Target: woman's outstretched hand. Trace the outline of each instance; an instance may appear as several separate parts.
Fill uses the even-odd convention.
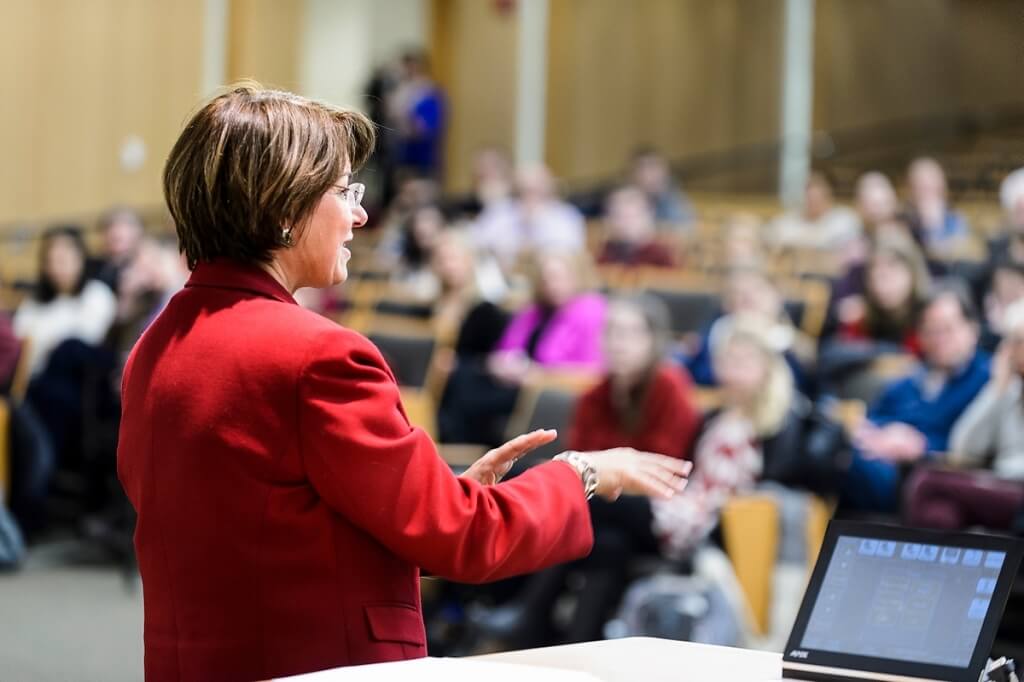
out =
[[[669,499],[685,488],[692,466],[691,462],[668,456],[638,451],[631,448],[615,448],[609,450],[579,453],[586,458],[597,472],[598,482],[595,494],[612,502],[624,493],[663,499]]]
[[[473,479],[484,485],[493,485],[499,482],[508,472],[516,461],[525,454],[556,439],[558,431],[552,430],[538,430],[519,436],[488,452],[474,463],[461,476]]]
[[[616,500],[622,493],[668,499],[685,488],[692,466],[691,462],[657,454],[638,451],[631,448],[615,448],[610,450],[578,453],[592,465],[598,475],[598,484],[595,493],[608,500]],[[554,441],[557,436],[556,430],[538,430],[517,437],[501,446],[490,451],[474,463],[462,476],[473,479],[484,485],[496,485],[508,472],[518,459],[533,450]]]

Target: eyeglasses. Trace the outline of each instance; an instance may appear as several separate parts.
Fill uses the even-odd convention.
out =
[[[346,186],[337,186],[333,188],[334,192],[347,200],[349,207],[353,209],[359,206],[365,193],[365,185],[361,183],[351,183]]]

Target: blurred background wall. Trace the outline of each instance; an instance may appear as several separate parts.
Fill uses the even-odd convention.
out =
[[[218,84],[245,77],[344,105],[365,106],[360,94],[374,69],[408,46],[424,46],[450,102],[446,186],[456,191],[469,187],[472,153],[486,144],[515,150],[520,11],[527,0],[133,0],[3,0],[0,27],[1,148],[6,159],[0,174],[0,224],[89,214],[111,204],[160,205],[160,165],[187,115]],[[638,145],[655,145],[677,161],[775,143],[780,129],[784,0],[641,0],[624,12],[618,0],[548,0],[547,16],[544,154],[555,172],[572,184],[609,178]],[[1019,1],[1009,0],[817,0],[814,11],[813,130],[833,132],[971,112],[984,115],[1024,107]],[[754,184],[770,186],[773,167],[767,163]]]

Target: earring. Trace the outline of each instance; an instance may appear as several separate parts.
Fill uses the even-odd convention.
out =
[[[293,239],[291,233],[291,228],[286,228],[282,230],[281,237],[282,244],[286,247],[290,247],[294,245]]]

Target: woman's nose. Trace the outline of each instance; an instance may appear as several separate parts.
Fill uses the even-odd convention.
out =
[[[353,210],[353,227],[361,227],[367,223],[368,215],[364,207],[360,205]]]

